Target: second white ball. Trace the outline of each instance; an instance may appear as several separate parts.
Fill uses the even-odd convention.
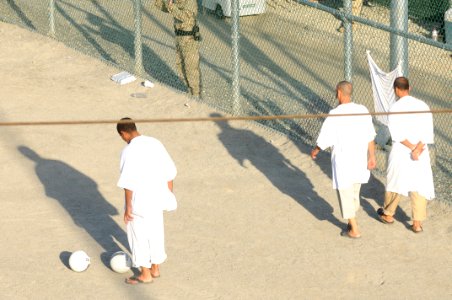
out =
[[[132,262],[130,256],[126,253],[122,251],[116,251],[111,257],[110,262],[110,266],[112,270],[118,273],[124,273],[129,271],[132,266]]]

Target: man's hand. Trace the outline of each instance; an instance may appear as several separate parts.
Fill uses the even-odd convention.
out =
[[[375,156],[370,156],[368,159],[368,164],[367,166],[368,170],[372,170],[376,168],[376,161]]]
[[[372,170],[375,169],[376,165],[375,148],[375,143],[373,140],[368,143],[368,162],[367,166],[368,170]]]
[[[424,149],[420,149],[420,150],[417,148],[416,148],[411,152],[411,156],[412,160],[416,160],[415,161],[419,160],[419,156],[422,154],[423,150]]]
[[[314,161],[317,157],[317,156],[321,149],[317,146],[311,151],[311,157]]]
[[[128,189],[124,189],[125,191],[125,206],[124,221],[126,225],[128,222],[133,220],[132,209],[132,203],[133,191]]]
[[[133,216],[130,209],[126,209],[124,215],[124,220],[125,224],[129,224],[127,223],[133,220]]]
[[[412,151],[411,154],[411,158],[416,161],[419,160],[419,156],[421,155],[424,150],[424,144],[421,142],[419,142]]]

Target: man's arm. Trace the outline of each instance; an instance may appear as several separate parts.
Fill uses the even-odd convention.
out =
[[[317,139],[316,146],[311,152],[311,158],[315,160],[316,159],[319,152],[333,146],[333,142],[335,133],[334,128],[334,121],[331,117],[327,117],[321,127],[319,135]]]
[[[168,182],[168,187],[171,192],[173,192],[173,180],[169,181]]]
[[[124,221],[126,225],[128,222],[133,220],[132,211],[132,197],[133,191],[126,189],[124,189],[125,193],[125,206]]]
[[[375,168],[376,166],[375,148],[375,143],[376,142],[372,141],[368,143],[368,167],[367,165],[368,170],[371,170]]]

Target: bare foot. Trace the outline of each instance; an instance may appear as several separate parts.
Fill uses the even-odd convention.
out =
[[[413,221],[412,230],[413,232],[418,233],[422,232],[423,230],[422,225],[421,227],[421,222],[419,221]]]
[[[153,264],[149,270],[150,272],[150,274],[152,278],[156,278],[160,277],[159,265]]]

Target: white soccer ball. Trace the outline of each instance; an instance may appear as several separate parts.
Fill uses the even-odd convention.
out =
[[[72,253],[69,259],[69,265],[72,270],[76,272],[82,272],[86,270],[89,267],[90,263],[90,258],[84,251],[80,250],[79,250]]]
[[[132,262],[130,256],[126,253],[122,251],[118,251],[113,254],[110,260],[110,265],[113,271],[117,272],[118,273],[124,273],[128,271],[129,271],[132,266]]]

